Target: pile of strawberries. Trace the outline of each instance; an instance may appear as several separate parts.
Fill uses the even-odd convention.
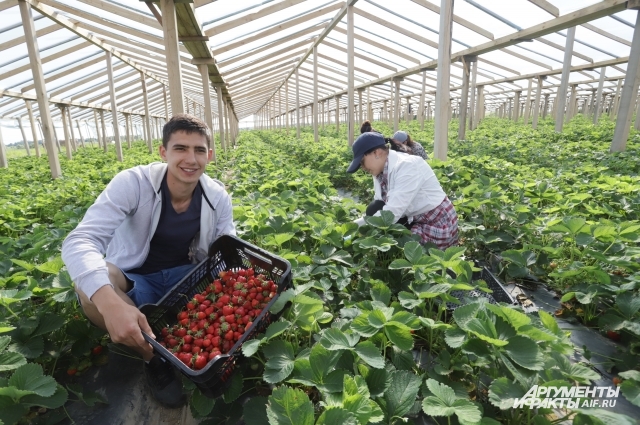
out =
[[[175,357],[194,370],[202,369],[217,356],[228,352],[250,327],[277,292],[277,285],[262,274],[255,274],[254,268],[233,270],[219,272],[219,279],[214,280],[204,291],[194,296],[177,316],[178,323],[170,327],[163,328],[161,332],[160,344],[172,352]]]

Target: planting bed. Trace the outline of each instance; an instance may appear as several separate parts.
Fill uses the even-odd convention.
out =
[[[392,224],[389,216],[368,219],[368,226],[359,229],[351,222],[362,213],[371,193],[371,178],[359,173],[352,177],[344,172],[351,156],[342,135],[324,130],[317,145],[308,131],[303,131],[301,143],[284,131],[241,133],[237,149],[218,157],[218,167],[209,166],[208,173],[227,182],[234,204],[234,216],[241,239],[290,261],[294,285],[280,294],[279,307],[290,303],[266,330],[244,344],[237,370],[223,396],[213,401],[187,380],[190,415],[204,424],[268,423],[325,424],[403,423],[402,417],[415,423],[546,424],[636,424],[640,390],[640,345],[639,219],[640,189],[637,134],[632,136],[627,153],[606,153],[613,127],[606,119],[596,128],[578,116],[557,136],[550,122],[542,121],[537,131],[508,121],[488,119],[463,142],[450,141],[450,162],[430,162],[460,216],[461,246],[442,251],[419,245],[403,226]],[[142,144],[135,144],[123,165],[98,150],[79,151],[72,162],[63,161],[66,178],[49,182],[45,159],[23,158],[21,164],[0,172],[0,178],[17,189],[4,194],[8,200],[2,212],[2,280],[0,352],[12,356],[0,372],[0,389],[23,385],[15,375],[40,373],[48,391],[28,398],[1,399],[0,418],[9,423],[28,414],[32,419],[53,417],[64,403],[100,400],[85,377],[113,366],[83,366],[80,376],[65,373],[70,368],[98,362],[91,349],[107,341],[84,321],[75,303],[71,284],[59,258],[60,242],[117,170],[151,160]],[[620,397],[629,400],[619,409],[577,409],[573,413],[513,406],[513,399],[524,395],[532,385],[615,384],[606,381],[614,375],[622,379]],[[454,291],[490,291],[486,281],[474,279],[475,260],[491,266],[491,271],[511,289],[524,290],[540,310],[526,315],[521,306],[470,303],[449,311],[444,307]],[[606,335],[609,330],[620,334],[612,364],[590,365],[581,344],[598,340],[587,335]],[[534,281],[543,282],[562,296],[562,304],[548,308],[546,294],[521,288]],[[429,150],[432,130],[428,122],[423,132],[412,122],[408,131]],[[608,351],[587,344],[593,362]],[[576,320],[591,327],[569,330],[564,320]],[[114,405],[123,403],[109,388],[104,393]],[[112,412],[112,405],[97,404],[94,412]],[[374,123],[378,130],[391,134],[385,123]],[[360,202],[339,196],[348,193]]]

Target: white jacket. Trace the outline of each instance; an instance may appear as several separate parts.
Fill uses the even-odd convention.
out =
[[[388,181],[387,192],[388,198],[383,210],[391,211],[394,215],[396,223],[403,216],[407,217],[411,223],[412,217],[429,211],[437,207],[445,199],[446,195],[432,169],[421,157],[389,150],[388,163]],[[374,200],[383,200],[380,185],[377,179],[373,176],[374,190]],[[363,217],[355,221],[360,226],[365,224]],[[374,215],[379,216],[380,211]]]
[[[62,246],[62,258],[68,269],[71,278],[79,289],[90,298],[102,286],[111,284],[108,277],[107,261],[124,270],[128,270],[141,266],[147,258],[151,241],[160,218],[162,202],[161,183],[167,169],[167,163],[155,162],[147,165],[138,166],[122,171],[116,175],[88,210],[79,225],[69,233]],[[199,178],[203,191],[200,224],[200,232],[191,244],[189,255],[193,262],[198,262],[207,257],[209,246],[215,239],[224,234],[236,235],[233,222],[231,198],[221,182],[204,174]]]

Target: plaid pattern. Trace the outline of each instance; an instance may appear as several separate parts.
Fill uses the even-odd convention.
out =
[[[454,246],[458,244],[458,223],[457,214],[453,205],[446,195],[444,199],[437,207],[430,211],[413,217],[412,223],[408,225],[412,233],[421,236],[421,245],[430,242],[435,244],[438,248],[444,250],[449,247]],[[380,185],[382,198],[386,205],[388,198],[388,160],[384,167],[383,172],[376,177]]]
[[[420,143],[416,142],[413,148],[411,148],[411,154],[414,155],[419,156],[424,159],[427,159],[427,155],[425,149]]]
[[[422,245],[428,242],[434,243],[440,249],[444,250],[449,247],[454,246],[458,244],[458,223],[457,214],[453,205],[446,196],[441,204],[432,210],[414,217],[412,223],[411,232],[420,236]]]

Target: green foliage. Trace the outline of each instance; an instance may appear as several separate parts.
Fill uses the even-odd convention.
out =
[[[241,132],[236,149],[218,153],[218,166],[211,164],[206,173],[224,181],[234,200],[234,217],[240,237],[291,261],[295,286],[282,294],[273,309],[283,316],[241,349],[244,356],[224,396],[212,401],[191,386],[191,411],[206,424],[233,424],[243,415],[248,424],[400,424],[422,414],[466,424],[548,424],[546,412],[512,408],[514,398],[520,397],[534,384],[574,385],[598,378],[590,367],[567,360],[574,348],[551,314],[528,315],[515,308],[477,302],[458,307],[452,315],[445,312],[445,302],[458,303],[451,291],[489,291],[484,282],[474,279],[474,259],[492,262],[506,280],[543,279],[555,286],[583,320],[597,320],[603,330],[622,331],[630,350],[615,363],[622,372],[621,393],[637,406],[640,380],[634,370],[640,345],[639,215],[640,193],[637,135],[633,135],[627,153],[607,153],[613,126],[606,118],[597,128],[577,116],[559,136],[547,120],[535,131],[520,123],[488,118],[463,141],[455,140],[455,124],[450,127],[449,161],[428,161],[459,214],[461,245],[444,251],[420,245],[415,237],[388,214],[367,219],[361,228],[351,221],[361,216],[372,193],[371,176],[344,172],[351,158],[344,134],[327,127],[316,144],[309,129],[303,129],[300,141],[282,131]],[[56,382],[64,368],[83,357],[102,335],[81,318],[69,276],[59,258],[60,245],[99,193],[119,170],[158,159],[141,143],[126,151],[123,163],[97,149],[79,150],[71,162],[61,158],[65,177],[51,181],[45,159],[25,158],[12,160],[10,169],[0,169],[0,194],[5,201],[0,208],[0,408],[4,423],[16,422],[33,406],[52,408],[65,402],[68,392]],[[407,129],[429,152],[434,123],[411,122]],[[576,423],[618,422],[601,411],[583,410]],[[89,404],[100,400],[74,386],[68,390]],[[384,122],[373,125],[386,134],[392,132]],[[242,406],[243,393],[259,393]],[[355,200],[340,196],[336,188],[350,193]]]

